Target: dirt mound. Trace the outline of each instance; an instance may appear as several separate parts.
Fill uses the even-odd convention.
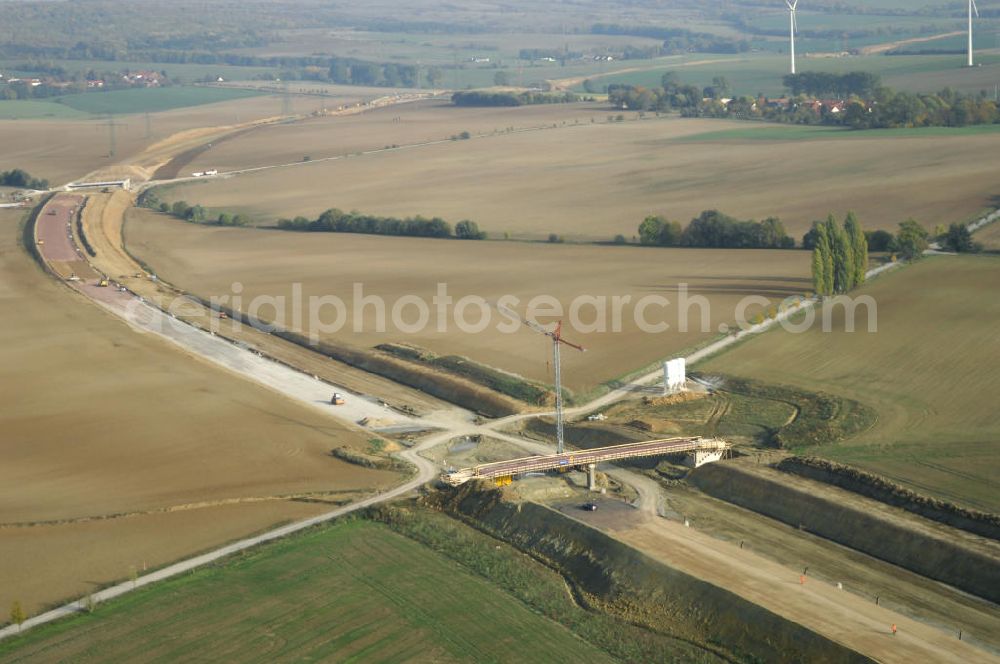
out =
[[[548,508],[532,503],[514,504],[503,500],[501,492],[466,484],[462,489],[433,495],[426,501],[509,543],[564,574],[579,599],[591,609],[603,611],[661,634],[668,634],[735,661],[863,662],[869,659],[731,593],[662,564],[604,534]]]
[[[674,394],[658,397],[643,397],[642,401],[644,405],[655,406],[668,406],[702,399],[708,396],[707,392],[684,391]]]
[[[709,495],[757,512],[917,573],[994,602],[1000,601],[1000,559],[990,555],[988,548],[975,546],[959,537],[960,533],[914,517],[907,519],[905,513],[869,501],[851,500],[851,493],[788,476],[770,468],[740,467],[734,464],[709,464],[694,471],[689,478],[697,487]]]
[[[779,462],[775,467],[779,470],[833,485],[914,513],[942,523],[1000,541],[1000,515],[970,509],[945,501],[919,494],[888,479],[850,466],[812,457],[789,457]]]

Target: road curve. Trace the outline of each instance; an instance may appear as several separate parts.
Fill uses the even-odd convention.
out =
[[[175,563],[131,581],[123,582],[93,594],[93,601],[103,602],[137,589],[219,560],[227,556],[398,497],[418,488],[434,478],[439,471],[436,464],[419,453],[461,435],[480,434],[499,438],[536,453],[549,454],[552,450],[550,446],[501,433],[497,429],[514,422],[554,414],[542,412],[509,416],[479,426],[460,422],[436,422],[423,418],[406,417],[407,423],[441,430],[414,447],[398,454],[416,467],[416,475],[392,489],[326,513],[239,541],[201,555]],[[260,383],[260,356],[250,349],[232,345],[208,333],[172,319],[168,315],[127,293],[85,282],[71,282],[72,287],[139,330],[154,331],[186,349]],[[692,364],[741,340],[748,335],[765,331],[802,309],[817,304],[814,299],[803,302],[800,307],[783,312],[773,319],[718,340],[687,357]],[[611,469],[608,474],[636,488],[639,496],[634,506],[650,514],[659,513],[660,489],[653,481],[622,469]],[[658,381],[663,372],[656,370],[583,405],[566,410],[568,417],[582,415],[624,399],[638,388]],[[21,627],[13,625],[0,629],[0,640],[11,637],[23,631],[82,611],[87,597],[66,604],[26,620]],[[264,384],[295,399],[317,406],[317,400],[304,396],[300,390],[289,390],[285,380],[315,380],[291,368],[271,363],[285,371],[280,379]],[[64,233],[69,216],[49,215],[43,209],[35,229],[36,235],[54,233],[56,223],[60,233]],[[65,248],[61,239],[50,252],[48,242],[38,247],[46,263],[59,260]],[[219,362],[215,353],[221,345],[208,352],[206,344],[228,345],[227,354],[234,358],[234,364]],[[872,278],[899,265],[894,262],[869,271],[868,277]],[[333,416],[343,417],[345,412],[327,407],[323,411]],[[156,321],[156,326],[140,325],[144,322]],[[173,335],[164,334],[164,330],[181,331]]]

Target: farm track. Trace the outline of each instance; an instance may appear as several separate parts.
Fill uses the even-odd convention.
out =
[[[97,269],[162,310],[174,312],[178,318],[195,327],[231,342],[266,351],[268,356],[311,376],[317,377],[329,383],[343,386],[346,390],[373,400],[385,401],[399,414],[413,412],[420,414],[452,410],[456,407],[421,392],[321,355],[311,350],[233,321],[224,323],[207,308],[170,284],[159,280],[153,281],[146,277],[144,267],[132,258],[125,247],[123,214],[130,203],[123,192],[110,195],[101,194],[90,196],[83,222],[98,250],[93,262]]]
[[[546,81],[554,91],[565,91],[583,83],[587,79],[597,79],[630,73],[660,69],[664,67],[665,63],[661,61],[649,66],[639,67],[630,67],[592,75],[571,77],[562,79],[553,79]],[[745,60],[745,58],[725,58],[721,59],[705,59],[686,62],[677,62],[674,67],[684,67],[699,66],[707,64],[738,62]]]
[[[723,418],[730,412],[732,405],[732,401],[729,397],[717,392],[718,399],[711,412],[706,419],[705,425],[713,434],[717,432]]]
[[[0,523],[0,530],[49,526],[56,526],[114,520],[211,508],[265,502],[294,501],[338,504],[334,499],[341,492],[313,492],[309,493],[239,497],[218,500],[172,505],[155,509],[92,515],[62,519],[56,519],[25,522],[12,522]]]
[[[887,52],[908,44],[921,43],[929,42],[944,39],[951,37],[965,35],[965,31],[955,31],[951,32],[923,37],[918,37],[886,43],[867,46],[860,49],[861,55],[872,55]]]

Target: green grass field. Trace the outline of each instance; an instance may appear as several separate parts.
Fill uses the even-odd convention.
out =
[[[878,412],[877,423],[866,431],[837,444],[798,447],[796,451],[856,465],[898,481],[915,490],[985,510],[1000,512],[1000,420],[997,416],[996,396],[1000,383],[1000,304],[994,289],[1000,281],[1000,260],[993,256],[929,258],[878,279],[856,293],[873,297],[877,305],[877,332],[868,334],[865,310],[860,308],[854,333],[844,331],[842,307],[832,319],[832,332],[825,333],[817,326],[799,335],[778,328],[698,365],[700,370],[720,372],[837,395],[861,402]]]
[[[101,662],[114,661],[147,662],[203,661],[210,654],[212,661],[266,662],[283,661],[490,661],[602,662],[610,659],[564,627],[536,613],[506,593],[439,554],[376,523],[357,520],[324,527],[134,593],[85,614],[28,632],[22,637],[0,643],[0,660],[7,662]]]
[[[89,93],[70,95],[58,98],[59,103],[78,111],[91,114],[124,114],[167,111],[173,109],[215,103],[255,96],[261,93],[251,90],[214,87],[186,87],[179,87],[126,89],[107,92]]]
[[[52,100],[0,100],[0,119],[7,120],[50,119],[88,119],[88,114]]]
[[[246,98],[261,95],[258,91],[234,88],[177,86],[165,88],[129,89],[104,92],[90,92],[38,100],[0,100],[0,119],[8,120],[29,119],[88,119],[95,115],[117,114],[152,113]]]
[[[227,79],[246,79],[262,73],[277,73],[277,69],[269,67],[247,67],[228,65],[149,62],[129,62],[105,60],[57,60],[46,60],[46,63],[63,68],[68,72],[86,72],[92,69],[98,72],[110,71],[115,72],[126,69],[141,70],[166,71],[168,75],[175,83],[181,81],[188,83],[209,76],[221,76]],[[26,58],[0,58],[0,71],[25,75],[36,73],[29,69],[22,68]]]

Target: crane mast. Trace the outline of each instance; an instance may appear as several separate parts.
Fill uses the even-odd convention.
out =
[[[550,337],[553,343],[553,354],[556,420],[557,440],[557,453],[562,454],[564,449],[563,398],[561,384],[561,345],[566,345],[582,352],[586,349],[563,338],[561,333],[562,321],[558,322],[554,330],[550,331],[537,323],[520,317],[517,313],[505,307],[497,306],[499,310],[507,315],[519,320],[527,327],[540,334]]]

